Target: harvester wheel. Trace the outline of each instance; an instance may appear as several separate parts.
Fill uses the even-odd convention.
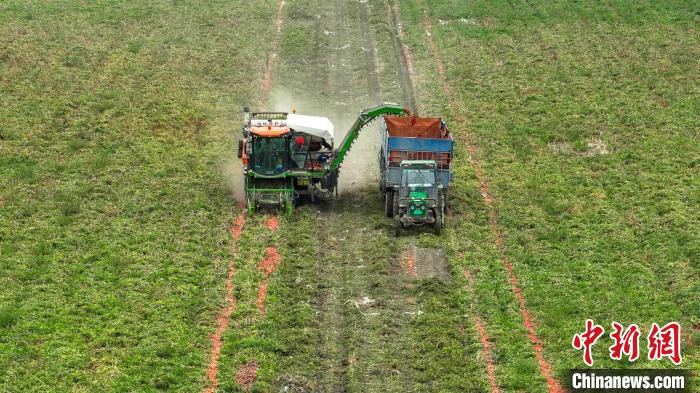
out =
[[[386,217],[390,217],[394,216],[394,202],[393,193],[392,191],[388,191],[385,195],[385,211]]]
[[[285,215],[292,215],[294,210],[294,205],[292,197],[291,196],[285,198],[283,207]]]
[[[310,197],[311,203],[314,203],[315,201],[315,189],[312,182],[310,180],[309,183],[307,187],[307,192]]]
[[[402,224],[400,220],[400,216],[399,215],[395,215],[393,216],[394,234],[397,238],[401,235],[403,229]]]

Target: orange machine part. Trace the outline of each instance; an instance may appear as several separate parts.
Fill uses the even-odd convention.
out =
[[[272,127],[265,126],[263,127],[251,127],[250,130],[251,133],[261,137],[278,137],[289,133],[290,129],[288,127],[270,126]]]
[[[242,163],[247,166],[249,163],[249,161],[246,152],[246,141],[243,141],[242,159]]]

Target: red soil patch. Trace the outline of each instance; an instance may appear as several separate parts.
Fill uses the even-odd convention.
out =
[[[473,289],[473,288],[475,284],[475,279],[473,275],[469,270],[465,268],[463,272],[464,277],[468,279],[470,287]]]
[[[266,66],[263,79],[262,90],[262,99],[263,105],[267,105],[272,82],[272,72],[277,55],[281,37],[281,32],[284,19],[283,9],[285,4],[285,0],[278,0],[277,6],[276,19],[275,18],[276,32],[273,39],[272,48]]]
[[[417,276],[416,275],[415,270],[415,260],[413,255],[412,253],[408,255],[407,263],[408,269],[408,274],[413,277]]]
[[[259,290],[257,298],[257,304],[260,314],[265,314],[265,307],[264,302],[266,297],[269,277],[276,269],[282,259],[278,251],[275,247],[268,247],[266,251],[267,255],[259,265],[259,268],[265,277],[259,286]]]
[[[253,383],[255,382],[258,366],[257,362],[253,360],[242,366],[237,370],[236,379],[238,385],[242,387],[244,391],[249,391],[252,387]]]
[[[263,273],[266,279],[272,273],[276,270],[276,268],[281,261],[281,257],[278,251],[275,247],[267,247],[266,252],[266,257],[259,263],[259,268]]]
[[[268,221],[267,219],[266,226],[267,228],[273,231],[275,231],[279,228],[279,224],[278,220],[276,216],[272,216]]]
[[[487,372],[487,376],[492,393],[500,393],[496,377],[495,369],[495,365],[493,361],[491,350],[491,346],[488,335],[483,322],[479,315],[474,316],[479,337],[480,341],[482,345],[484,357],[486,362]]]
[[[412,251],[405,251],[401,258],[401,265],[403,269],[405,269],[407,274],[412,277],[416,277],[415,266],[415,259],[414,255]]]
[[[210,354],[210,361],[207,370],[207,377],[209,381],[209,386],[201,391],[208,393],[214,393],[218,385],[218,380],[219,360],[221,352],[222,342],[222,338],[228,326],[230,318],[236,307],[236,300],[233,294],[233,277],[235,273],[235,266],[234,261],[236,254],[236,243],[242,232],[245,220],[244,214],[240,214],[233,225],[229,229],[232,237],[231,252],[231,258],[229,262],[227,276],[225,282],[225,299],[226,305],[220,312],[217,318],[218,326],[214,333],[210,336],[212,347]]]
[[[542,374],[546,379],[550,393],[566,392],[553,377],[550,367],[543,355],[543,345],[536,332],[536,327],[526,306],[525,299],[517,285],[517,281],[505,249],[502,230],[498,223],[498,214],[494,206],[493,198],[487,183],[483,175],[479,164],[475,157],[476,150],[466,134],[459,134],[470,156],[469,161],[473,168],[479,184],[480,190],[485,202],[490,208],[490,224],[496,236],[496,242],[501,258],[504,262],[511,286],[518,300],[525,327],[528,333],[528,337],[532,344]],[[432,37],[432,26],[429,18],[426,13],[423,20],[429,46],[442,80],[443,88],[450,102],[458,102],[456,94],[447,80],[445,67],[441,57],[440,51]],[[467,124],[459,109],[454,107],[453,114],[458,123]]]
[[[268,285],[268,279],[266,278],[261,282],[259,286],[259,290],[257,298],[257,306],[260,314],[263,315],[266,313],[266,310],[264,302],[266,297]]]

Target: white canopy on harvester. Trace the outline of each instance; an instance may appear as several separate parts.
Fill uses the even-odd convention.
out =
[[[330,142],[334,139],[334,127],[332,122],[328,118],[324,117],[301,115],[290,113],[287,117],[286,123],[289,128],[315,136],[323,138]]]

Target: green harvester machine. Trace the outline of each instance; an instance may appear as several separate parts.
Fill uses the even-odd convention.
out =
[[[332,124],[327,118],[301,115],[285,112],[251,112],[248,108],[244,108],[244,119],[243,136],[238,145],[238,157],[242,159],[245,184],[247,212],[252,213],[262,207],[282,209],[286,214],[291,214],[297,201],[302,197],[314,203],[317,199],[328,199],[337,194],[338,178],[342,162],[362,129],[379,116],[393,116],[402,115],[407,112],[404,108],[397,104],[387,103],[362,111],[337,148],[333,146],[334,129]]]

